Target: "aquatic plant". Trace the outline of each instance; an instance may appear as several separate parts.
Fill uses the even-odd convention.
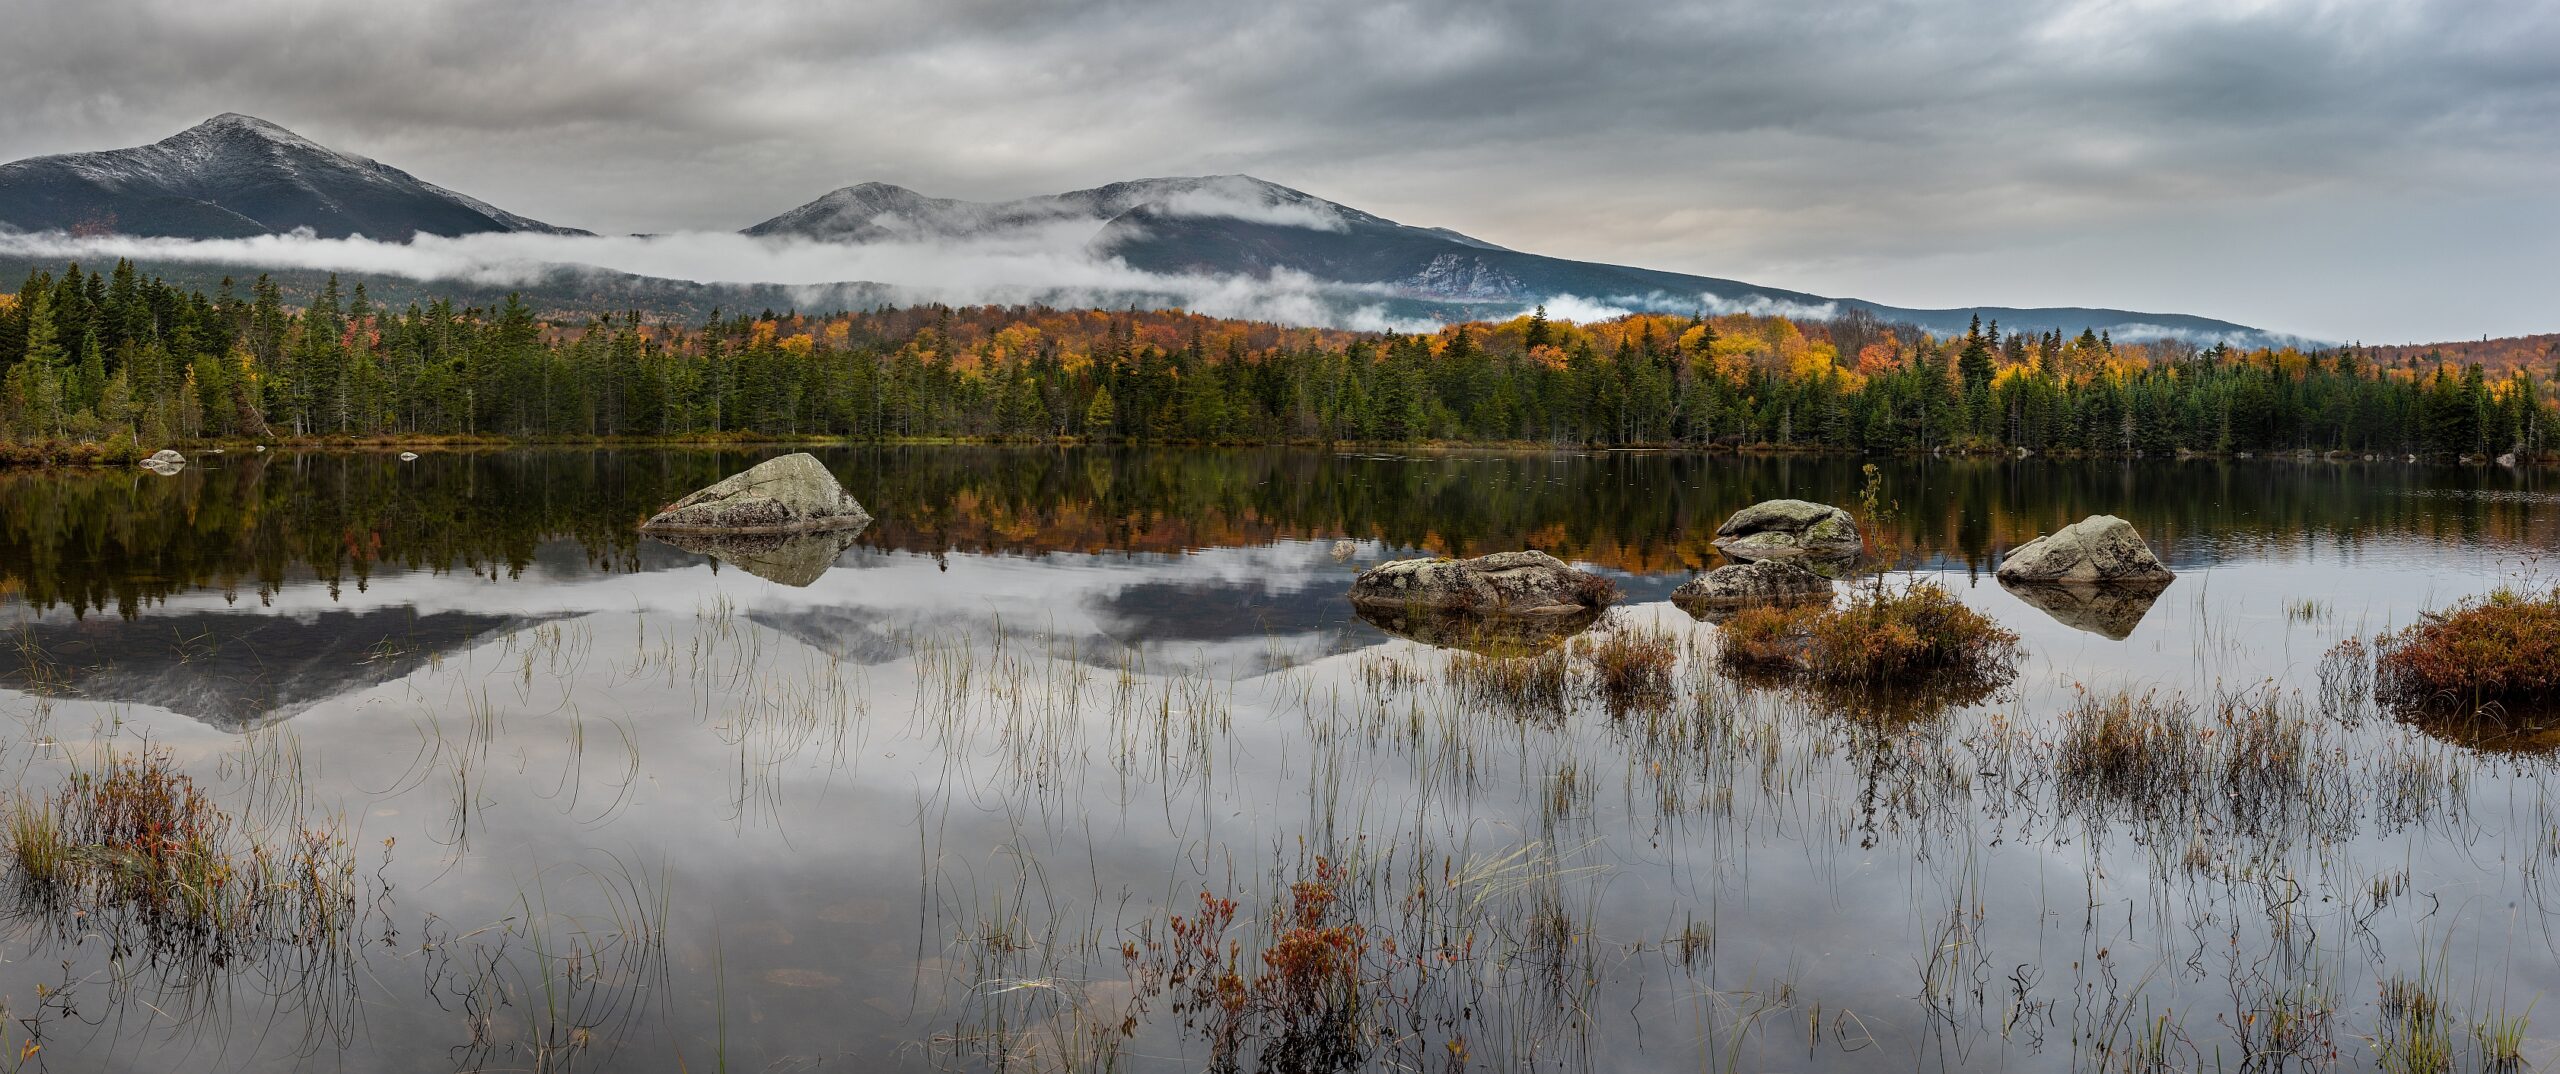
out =
[[[2181,701],[2164,701],[2153,695],[2118,694],[2100,698],[2083,697],[2063,718],[2064,731],[2055,760],[2057,781],[2066,796],[2110,798],[2123,801],[2154,802],[2189,793],[2205,772],[2206,756],[2190,709]]]
[[[1574,667],[1569,654],[1561,648],[1534,655],[1501,656],[1464,652],[1453,654],[1445,666],[1444,677],[1463,704],[1526,719],[1560,719],[1569,704]]]
[[[2387,704],[2407,710],[2439,709],[2452,705],[2509,709],[2544,706],[2560,699],[2560,587],[2537,597],[2504,586],[2483,597],[2460,603],[2450,609],[2425,613],[2416,624],[2377,640],[2376,695]]]
[[[108,750],[96,770],[75,772],[53,796],[15,796],[0,830],[22,897],[38,908],[81,919],[87,928],[104,927],[120,945],[198,953],[218,963],[255,944],[331,945],[345,942],[356,904],[354,859],[345,841],[326,828],[295,829],[270,838],[245,829],[210,800],[192,777],[178,770],[167,750],[148,748],[133,754]]]
[[[2395,976],[2382,985],[2379,1003],[2382,1024],[2374,1042],[2378,1065],[2389,1074],[2439,1074],[2454,1068],[2453,1019],[2436,993],[2435,982],[2423,971],[2417,977]]]
[[[1935,582],[1916,581],[1904,586],[1862,588],[1838,606],[1749,607],[1724,623],[1719,660],[1728,671],[1786,676],[1814,686],[1824,699],[1851,711],[1927,712],[1948,703],[1975,703],[2013,680],[2020,653],[2017,635],[1968,607]]]
[[[1672,676],[1679,655],[1677,639],[1670,631],[1655,627],[1621,627],[1595,638],[1576,638],[1573,653],[1589,666],[1598,692],[1613,716],[1638,708],[1668,707],[1673,697]]]

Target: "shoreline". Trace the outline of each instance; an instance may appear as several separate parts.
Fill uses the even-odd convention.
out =
[[[1055,437],[1038,438],[933,436],[881,438],[699,434],[659,437],[512,437],[488,435],[434,434],[411,436],[349,436],[178,440],[147,449],[128,441],[0,441],[0,471],[21,469],[131,467],[163,447],[188,455],[272,452],[356,454],[406,451],[479,452],[537,449],[740,449],[770,447],[905,447],[972,446],[1072,448],[1108,447],[1203,449],[1287,448],[1325,451],[1519,455],[1643,453],[1771,457],[1987,460],[2356,462],[2522,469],[2560,465],[2560,452],[2517,458],[2511,463],[2478,456],[2455,457],[2302,449],[2275,451],[2196,451],[2182,448],[2163,454],[2066,451],[2032,452],[2006,448],[1884,452],[1770,444],[1582,444],[1548,441],[1331,441],[1312,438],[1233,440],[1132,440]]]

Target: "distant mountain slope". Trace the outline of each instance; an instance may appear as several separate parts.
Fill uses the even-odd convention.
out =
[[[1332,227],[1335,221],[1395,227],[1392,223],[1286,187],[1241,175],[1137,179],[1084,190],[991,203],[930,197],[900,186],[874,182],[845,187],[744,230],[745,234],[846,242],[939,241],[981,238],[1009,231],[1061,223],[1095,228],[1141,207],[1197,215],[1234,214],[1303,226]],[[1450,240],[1486,245],[1449,231]]]
[[[0,223],[21,230],[84,230],[188,238],[235,238],[308,229],[323,237],[365,236],[403,242],[421,233],[441,236],[518,231],[584,234],[515,215],[372,160],[329,149],[264,120],[229,112],[146,147],[31,158],[0,166]]]
[[[2276,342],[2280,337],[2245,325],[2199,316],[2083,307],[1914,309],[1688,274],[1563,259],[1516,251],[1445,229],[1406,225],[1248,175],[1143,179],[1062,194],[991,203],[934,198],[892,184],[868,183],[840,189],[744,231],[751,235],[852,243],[976,240],[1018,229],[1091,227],[1085,250],[1157,274],[1268,277],[1286,272],[1345,287],[1392,310],[1453,310],[1466,317],[1506,313],[1568,295],[1598,303],[1637,310],[1779,313],[1821,319],[1856,309],[1944,334],[1962,332],[1977,315],[2015,331],[2102,331],[2133,339],[2172,335],[2245,344]]]

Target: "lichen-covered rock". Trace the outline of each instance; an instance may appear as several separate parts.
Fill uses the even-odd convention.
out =
[[[2086,583],[2001,583],[2006,591],[2065,626],[2120,641],[2129,637],[2170,583],[2168,579],[2152,581],[2122,581],[2110,584]]]
[[[1835,587],[1832,580],[1787,560],[1763,560],[1724,566],[1692,578],[1673,591],[1672,602],[1687,610],[1735,608],[1755,604],[1781,604],[1829,600]]]
[[[1760,502],[1735,513],[1718,528],[1714,544],[1732,558],[1743,560],[1803,557],[1838,559],[1855,557],[1862,550],[1862,537],[1855,521],[1844,509],[1794,498]]]
[[[1349,594],[1353,603],[1360,606],[1465,612],[1488,615],[1570,614],[1607,606],[1615,600],[1615,585],[1603,577],[1575,569],[1543,551],[1516,551],[1491,554],[1467,560],[1439,558],[1395,560],[1360,573]]]
[[[2129,522],[2111,515],[2096,515],[2010,550],[1997,572],[2000,581],[2016,584],[2160,584],[2175,577],[2155,556]]]
[[[838,557],[858,541],[859,527],[844,527],[821,532],[740,534],[722,535],[669,533],[658,538],[686,551],[706,555],[754,575],[784,586],[806,587],[816,582],[834,565]]]
[[[806,453],[796,453],[769,460],[682,498],[644,524],[644,531],[667,533],[722,534],[775,534],[864,527],[870,520],[867,510],[837,482],[821,461]]]
[[[1358,555],[1358,544],[1350,539],[1337,539],[1331,547],[1330,554],[1337,561],[1347,561]]]

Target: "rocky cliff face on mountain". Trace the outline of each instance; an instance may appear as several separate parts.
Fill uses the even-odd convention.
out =
[[[0,224],[22,231],[60,230],[190,238],[229,238],[288,233],[305,227],[321,237],[364,236],[403,241],[420,234],[450,236],[488,232],[577,233],[516,215],[372,160],[327,148],[274,124],[244,115],[224,114],[155,143],[134,148],[36,157],[0,166]]]

